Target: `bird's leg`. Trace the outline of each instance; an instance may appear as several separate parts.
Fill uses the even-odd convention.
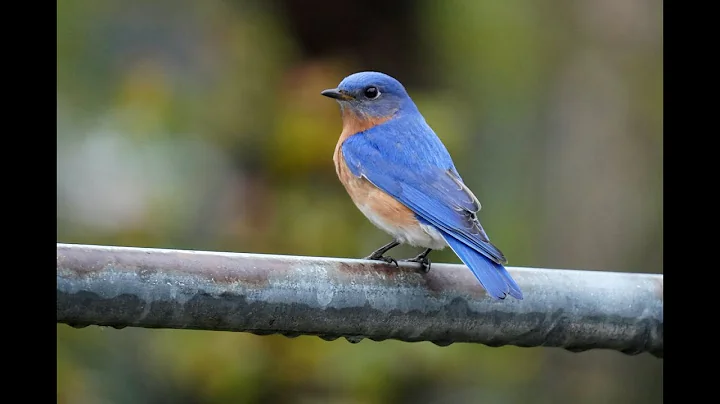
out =
[[[433,250],[430,248],[428,248],[414,258],[401,260],[403,262],[415,262],[420,263],[422,271],[426,273],[430,271],[431,262],[427,255]]]
[[[399,245],[401,243],[396,240],[392,240],[392,241],[374,251],[373,253],[363,259],[383,261],[387,263],[392,263],[398,266],[397,262],[394,258],[390,257],[386,257],[382,254],[384,254],[391,249]]]

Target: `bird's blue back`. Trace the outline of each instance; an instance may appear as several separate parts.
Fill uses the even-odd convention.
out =
[[[506,261],[502,253],[490,243],[486,233],[475,216],[480,207],[474,196],[465,187],[446,148],[419,112],[404,113],[400,111],[398,115],[384,123],[350,137],[343,144],[342,151],[349,168],[355,176],[363,176],[413,210],[419,218],[454,235],[486,255],[495,262],[502,263]]]

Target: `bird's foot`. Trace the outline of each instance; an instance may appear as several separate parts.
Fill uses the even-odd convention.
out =
[[[415,262],[420,264],[421,268],[420,268],[423,273],[428,273],[430,269],[431,265],[431,261],[428,257],[428,255],[431,250],[432,249],[428,249],[423,252],[415,257],[410,259],[404,259],[400,262]]]
[[[416,257],[414,258],[401,260],[401,262],[415,262],[420,264],[422,268],[420,268],[423,273],[428,273],[430,269],[431,265],[431,260],[427,257]]]
[[[397,260],[391,257],[382,255],[371,254],[363,259],[371,260],[382,261],[389,264],[393,264],[397,267],[399,267]]]
[[[392,240],[392,241],[374,251],[368,256],[363,259],[381,261],[385,262],[389,264],[393,264],[397,267],[399,267],[397,260],[391,257],[383,256],[386,252],[400,244],[397,240]]]

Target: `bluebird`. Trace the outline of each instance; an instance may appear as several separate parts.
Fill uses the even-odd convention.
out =
[[[469,268],[490,296],[496,299],[504,299],[508,294],[518,299],[523,299],[523,294],[504,266],[508,262],[503,253],[491,243],[477,216],[482,204],[464,183],[443,143],[427,123],[402,84],[394,78],[382,73],[369,71],[355,73],[344,78],[336,88],[324,90],[320,94],[334,99],[339,103],[342,116],[342,130],[333,157],[336,173],[355,205],[374,225],[392,236],[392,241],[374,251],[366,259],[383,261],[397,265],[397,260],[384,254],[401,243],[425,249],[416,257],[400,261],[419,263],[424,272],[430,271],[431,262],[427,255],[433,250],[442,250],[448,245]]]

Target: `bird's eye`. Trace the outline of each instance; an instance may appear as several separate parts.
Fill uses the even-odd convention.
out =
[[[374,86],[370,86],[365,89],[364,92],[365,97],[369,99],[373,99],[377,98],[380,94],[379,90],[375,87]]]

